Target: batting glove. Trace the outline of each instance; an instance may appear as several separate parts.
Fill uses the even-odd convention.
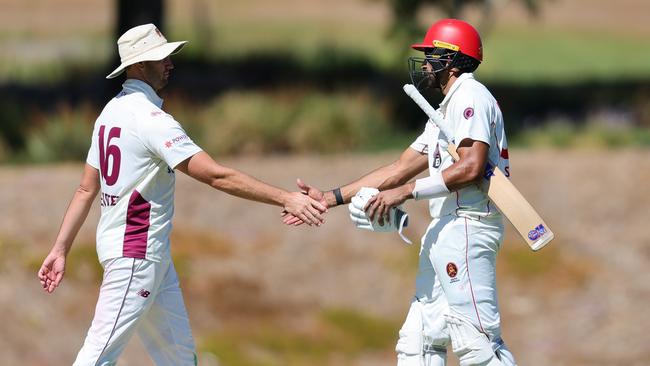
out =
[[[403,233],[403,228],[408,226],[408,214],[403,210],[401,206],[393,207],[389,210],[389,217],[384,219],[383,225],[378,224],[378,217],[371,221],[364,210],[369,199],[376,195],[379,191],[375,188],[363,187],[359,191],[351,200],[351,202],[348,206],[351,220],[355,223],[356,227],[361,229],[378,232],[392,232],[397,231],[401,238],[408,244],[413,244]]]

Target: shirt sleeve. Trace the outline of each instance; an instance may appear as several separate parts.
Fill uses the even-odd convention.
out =
[[[141,125],[141,136],[146,147],[163,160],[173,169],[181,162],[203,150],[199,146],[194,143],[177,121],[167,114],[163,113],[153,117]]]
[[[92,133],[91,140],[91,145],[88,151],[86,162],[88,164],[96,169],[100,170],[99,154],[98,149],[98,137],[96,128],[94,128]]]
[[[451,110],[451,117],[454,121],[455,131],[454,141],[458,144],[465,139],[470,139],[483,142],[490,145],[492,112],[489,103],[478,95],[473,95],[457,102]]]
[[[428,130],[430,127],[430,123],[427,122],[426,126],[423,132],[417,137],[415,141],[411,143],[410,147],[415,150],[422,154],[427,154],[429,146]]]

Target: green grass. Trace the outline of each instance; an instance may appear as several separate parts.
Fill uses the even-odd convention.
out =
[[[479,70],[480,77],[487,80],[512,81],[522,83],[544,82],[565,83],[586,80],[614,80],[622,78],[629,79],[650,77],[650,45],[646,37],[621,34],[613,34],[558,30],[536,29],[532,26],[528,28],[512,29],[498,29],[484,37],[484,61]]]
[[[167,33],[169,39],[187,39],[191,41],[183,52],[183,57],[212,60],[245,58],[251,55],[277,52],[295,58],[308,69],[310,65],[332,61],[338,55],[355,55],[366,60],[380,70],[392,70],[406,67],[406,56],[419,54],[409,50],[410,41],[402,42],[387,37],[388,27],[380,22],[363,22],[292,19],[275,19],[260,24],[252,19],[225,19],[203,25],[191,25],[174,23]],[[498,28],[484,35],[484,62],[478,72],[484,80],[514,81],[523,83],[550,82],[560,83],[584,80],[612,80],[623,78],[650,77],[650,45],[643,35],[630,34],[623,29],[620,34],[561,29],[549,29],[530,22],[529,26],[513,28]],[[57,38],[41,35],[15,35],[5,32],[0,35],[0,44],[10,49],[22,43],[31,44],[31,48],[20,46],[20,52],[6,52],[5,56],[0,56],[0,81],[14,80],[27,83],[39,83],[60,80],[84,65],[95,66],[105,64],[116,51],[112,35],[99,32]]]

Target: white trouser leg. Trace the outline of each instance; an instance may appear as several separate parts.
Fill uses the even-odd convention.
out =
[[[144,317],[138,329],[138,333],[154,362],[158,366],[187,366],[196,365],[195,346],[177,275],[173,263],[170,263],[152,307]]]
[[[158,263],[141,259],[125,258],[115,258],[104,262],[104,275],[93,320],[83,345],[77,356],[74,366],[104,366],[115,365],[119,356],[136,329],[141,319],[150,307],[168,263]]]
[[[496,282],[496,258],[503,236],[503,225],[500,219],[473,220],[452,216],[448,216],[433,221],[424,239],[431,246],[430,259],[438,276],[450,309],[450,313],[465,321],[464,325],[471,324],[483,338],[475,337],[468,341],[461,347],[453,344],[455,340],[452,334],[453,351],[466,349],[473,355],[458,355],[461,360],[461,365],[481,365],[485,362],[492,362],[485,358],[494,354],[495,344],[500,338],[500,316],[498,308]],[[510,358],[513,364],[512,355],[504,350],[504,358]],[[465,335],[469,335],[469,329],[461,328]],[[494,357],[497,363],[499,358]]]
[[[431,246],[423,240],[420,255],[418,274],[416,280],[416,298],[412,303],[406,320],[400,331],[400,338],[396,348],[398,360],[398,366],[445,366],[447,359],[447,344],[449,344],[449,337],[443,315],[448,311],[447,302],[429,256]]]

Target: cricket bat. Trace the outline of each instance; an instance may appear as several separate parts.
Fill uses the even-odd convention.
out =
[[[532,206],[499,168],[495,167],[491,172],[486,172],[485,177],[490,181],[487,194],[503,214],[507,218],[533,251],[538,251],[546,245],[554,238],[554,234]],[[406,93],[425,113],[433,123],[437,125],[448,141],[448,150],[455,161],[460,160],[455,147],[451,140],[452,133],[451,127],[440,112],[434,109],[412,84],[406,84],[403,88]]]

